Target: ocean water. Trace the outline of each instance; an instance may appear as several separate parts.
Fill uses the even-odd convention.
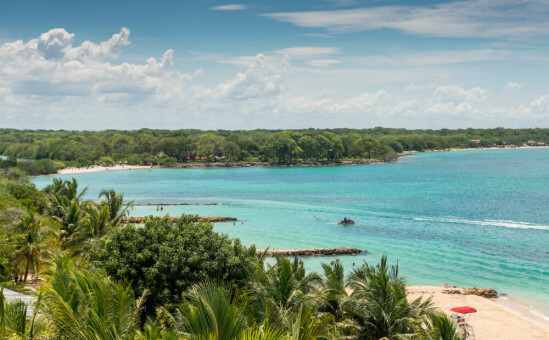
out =
[[[82,186],[89,186],[86,198],[96,199],[100,190],[111,187],[137,202],[217,202],[218,206],[168,206],[160,213],[153,207],[137,206],[132,212],[133,216],[188,213],[215,216],[233,216],[240,220],[236,223],[216,223],[215,230],[241,239],[244,244],[279,249],[347,246],[369,250],[368,254],[356,256],[343,256],[339,258],[348,269],[365,261],[376,263],[383,254],[388,254],[390,262],[398,262],[408,284],[473,286],[490,287],[529,305],[549,316],[549,148],[422,153],[402,158],[397,163],[338,167],[268,167],[213,169],[161,169],[99,172],[57,176],[66,179],[75,177]],[[329,262],[334,258],[306,258],[307,269],[320,270],[320,262]],[[51,176],[33,178],[39,189],[51,182]],[[345,216],[356,221],[354,226],[341,226],[336,223]]]

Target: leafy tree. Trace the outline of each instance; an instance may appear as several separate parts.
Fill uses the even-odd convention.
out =
[[[307,135],[302,137],[298,140],[298,144],[299,146],[303,151],[303,155],[305,159],[314,159],[316,154],[319,147],[319,146],[318,142],[312,137]]]
[[[104,237],[91,248],[89,258],[95,266],[106,269],[114,278],[131,282],[138,297],[147,289],[151,292],[146,300],[147,314],[153,313],[155,307],[163,305],[170,309],[177,303],[182,293],[192,285],[207,279],[218,279],[228,282],[246,280],[254,259],[240,243],[238,239],[233,241],[226,236],[215,233],[211,223],[198,221],[197,217],[183,215],[180,221],[174,223],[166,218],[150,218],[141,226],[125,225],[116,229]]]

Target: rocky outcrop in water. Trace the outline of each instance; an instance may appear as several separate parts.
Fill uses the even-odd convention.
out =
[[[132,206],[173,206],[196,205],[218,205],[218,203],[131,203]]]
[[[499,295],[497,291],[493,289],[489,288],[484,288],[475,287],[471,288],[467,288],[447,289],[443,290],[443,294],[449,294],[470,295],[474,295],[483,297],[488,298],[497,298]]]
[[[237,221],[237,218],[231,217],[208,216],[198,216],[199,221],[220,222],[228,222]],[[150,217],[129,217],[124,219],[123,218],[123,223],[127,223],[138,224],[143,223]],[[170,216],[168,218],[172,221],[177,223],[180,219],[180,217],[176,216]]]
[[[303,249],[271,249],[267,250],[267,256],[274,256],[278,255],[285,256],[326,256],[357,255],[363,253],[367,253],[367,251],[355,248],[343,247],[337,248],[325,248]],[[257,250],[258,254],[264,252],[264,250]]]

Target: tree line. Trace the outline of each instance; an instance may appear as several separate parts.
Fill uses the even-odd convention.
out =
[[[198,160],[208,162],[223,161],[228,162],[253,161],[276,162],[282,163],[304,161],[336,162],[347,159],[365,159],[392,160],[402,151],[419,151],[480,146],[502,145],[505,140],[518,146],[529,140],[549,142],[549,129],[470,129],[412,130],[376,127],[371,129],[348,129],[256,130],[227,130],[205,131],[191,129],[171,130],[142,129],[138,130],[70,131],[0,129],[0,155],[27,160],[50,160],[58,163],[44,161],[38,165],[29,164],[25,165],[31,171],[45,171],[52,167],[77,166],[123,162],[130,164],[152,164],[167,165]],[[475,144],[472,140],[480,140],[480,145]]]
[[[75,180],[55,180],[43,190],[37,190],[20,169],[9,168],[0,171],[0,286],[23,291],[30,281],[39,285],[34,294],[33,312],[23,301],[6,301],[0,288],[0,339],[150,339],[222,339],[260,340],[357,339],[464,339],[465,335],[449,318],[435,308],[430,299],[407,300],[404,278],[399,273],[398,263],[392,266],[384,256],[376,265],[364,262],[349,272],[337,261],[324,265],[321,273],[309,272],[298,258],[277,257],[274,262],[265,262],[265,252],[257,252],[254,246],[244,247],[239,240],[215,232],[211,223],[198,220],[197,216],[184,215],[176,222],[160,217],[150,217],[141,225],[123,224],[123,219],[131,209],[131,202],[126,202],[123,195],[112,190],[103,190],[95,202],[83,199],[86,188],[81,189]]]

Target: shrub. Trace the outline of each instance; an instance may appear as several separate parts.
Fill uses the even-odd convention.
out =
[[[127,225],[115,230],[91,247],[88,252],[89,259],[94,266],[105,269],[114,279],[130,281],[137,297],[148,288],[149,292],[145,305],[147,314],[152,314],[156,306],[164,306],[169,309],[181,299],[181,293],[194,284],[209,279],[215,279],[231,282],[246,280],[255,260],[238,239],[232,240],[227,235],[215,233],[210,222],[199,222],[196,216],[183,215],[179,222],[173,222],[166,218],[148,218],[143,225]]]

